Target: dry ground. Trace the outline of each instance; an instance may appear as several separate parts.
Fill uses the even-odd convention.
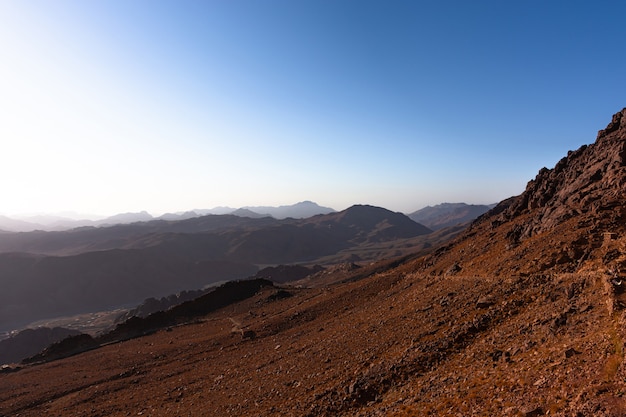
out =
[[[165,330],[152,335],[107,346],[69,358],[0,375],[0,415],[5,416],[169,416],[176,415],[207,416],[384,416],[421,416],[428,415],[477,416],[509,415],[620,416],[624,412],[623,311],[606,307],[614,305],[608,274],[601,271],[508,278],[428,275],[412,272],[415,265],[405,265],[356,282],[313,289],[289,288],[290,298],[275,288],[267,288],[250,299],[208,315],[198,322]],[[254,330],[255,338],[243,338],[240,330]]]

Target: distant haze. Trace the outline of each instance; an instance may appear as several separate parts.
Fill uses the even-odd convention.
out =
[[[553,166],[566,152],[592,142],[607,116],[624,107],[626,56],[616,52],[620,40],[625,38],[626,2],[573,2],[453,2],[286,0],[255,1],[62,0],[53,2],[8,0],[0,2],[0,91],[1,195],[0,215],[73,212],[103,216],[146,210],[155,215],[216,207],[280,206],[308,199],[340,211],[354,204],[369,204],[407,213],[444,202],[489,204],[520,193],[541,168]]]
[[[120,213],[104,218],[93,219],[88,216],[82,217],[78,214],[66,213],[66,216],[50,215],[43,214],[39,215],[11,217],[0,215],[0,232],[24,232],[37,230],[44,231],[56,231],[67,230],[82,227],[94,227],[141,222],[147,222],[153,220],[178,221],[209,215],[231,214],[239,217],[258,218],[271,217],[275,219],[283,219],[288,218],[299,219],[308,218],[316,215],[334,213],[334,209],[327,207],[323,207],[311,201],[304,201],[295,204],[276,207],[265,206],[240,208],[218,207],[210,209],[197,209],[189,211],[174,213],[168,213],[158,216],[154,216],[146,211],[131,213]]]

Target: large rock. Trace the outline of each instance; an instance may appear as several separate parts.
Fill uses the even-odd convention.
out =
[[[519,236],[523,239],[553,228],[560,223],[575,216],[585,213],[599,214],[604,211],[621,209],[622,200],[625,196],[626,174],[626,123],[622,123],[626,114],[626,108],[614,115],[606,129],[600,131],[594,144],[584,145],[577,150],[568,152],[567,156],[560,160],[553,169],[542,168],[534,180],[529,182],[524,193],[512,201],[501,217],[505,219],[519,216],[531,211],[535,212],[531,220],[524,227]]]

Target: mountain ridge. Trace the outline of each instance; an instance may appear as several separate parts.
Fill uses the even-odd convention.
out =
[[[188,219],[213,214],[219,215],[228,214],[241,215],[248,218],[255,213],[260,217],[271,216],[278,219],[293,218],[300,219],[319,214],[327,214],[336,211],[331,208],[320,206],[310,201],[305,201],[293,204],[275,207],[271,206],[248,206],[237,209],[228,207],[217,207],[213,209],[196,209],[184,212],[172,213],[166,213],[156,218],[146,211],[121,213],[97,220],[80,219],[58,216],[48,216],[42,215],[25,217],[24,219],[0,215],[0,230],[7,232],[26,232],[38,230],[45,231],[63,231],[83,227],[108,227],[117,225],[158,220],[175,221]]]
[[[212,209],[196,209],[183,212],[165,213],[159,216],[153,216],[146,211],[121,213],[96,220],[55,215],[41,215],[22,217],[12,217],[0,215],[0,231],[10,233],[38,231],[65,231],[78,228],[93,227],[110,227],[118,225],[160,220],[167,221],[177,221],[210,215],[225,215],[230,214],[242,217],[263,217],[270,216],[277,219],[284,219],[288,218],[301,219],[312,217],[319,214],[328,214],[336,212],[333,208],[321,206],[311,201],[303,201],[292,205],[274,206],[245,206],[240,208],[222,207],[216,207]],[[469,221],[483,213],[478,213],[484,205],[469,205],[465,203],[442,203],[433,207],[428,206],[406,215],[415,221],[433,229],[440,229]],[[446,224],[443,219],[437,222],[430,217],[443,216],[451,211],[445,207],[452,207],[458,211]],[[436,210],[429,216],[423,214],[429,210]],[[465,206],[469,213],[462,212]]]
[[[356,249],[365,244],[381,243],[428,234],[430,230],[397,213],[369,206],[354,206],[341,212],[315,216],[307,219],[248,218],[231,215],[211,215],[172,222],[160,220],[101,228],[80,229],[64,232],[35,232],[0,236],[0,283],[5,289],[0,295],[0,328],[10,330],[12,326],[46,318],[101,310],[139,302],[149,297],[161,297],[184,290],[198,289],[218,281],[240,279],[254,275],[261,266],[315,262],[343,250]]]

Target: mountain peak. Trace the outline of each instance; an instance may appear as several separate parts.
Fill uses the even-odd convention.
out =
[[[599,131],[597,136],[597,140],[610,136],[612,133],[617,132],[623,136],[626,132],[626,107],[620,111],[614,114],[611,121],[605,129]]]
[[[292,205],[285,205],[277,207],[269,206],[247,206],[242,208],[253,212],[271,216],[277,219],[281,219],[290,218],[299,219],[311,217],[320,214],[326,214],[335,212],[335,210],[331,208],[321,206],[311,201],[306,200]]]
[[[524,193],[515,200],[507,211],[509,218],[533,211],[537,211],[523,233],[528,236],[552,228],[564,220],[589,212],[594,214],[609,208],[624,198],[624,185],[626,185],[626,123],[622,122],[626,109],[614,115],[606,129],[600,131],[598,138],[594,144],[581,146],[578,150],[570,152],[556,164],[553,169],[542,168],[534,180],[529,182]]]
[[[354,205],[340,212],[333,213],[316,218],[316,221],[339,224],[345,227],[356,228],[373,231],[367,239],[379,241],[390,237],[397,238],[406,238],[430,233],[432,230],[412,220],[404,214],[391,211],[384,208],[368,205],[362,205]]]
[[[405,216],[399,213],[395,213],[389,210],[384,208],[371,205],[363,204],[358,204],[351,206],[341,212],[337,213],[339,217],[356,219],[359,218],[364,219],[379,220],[386,217],[398,215]]]

